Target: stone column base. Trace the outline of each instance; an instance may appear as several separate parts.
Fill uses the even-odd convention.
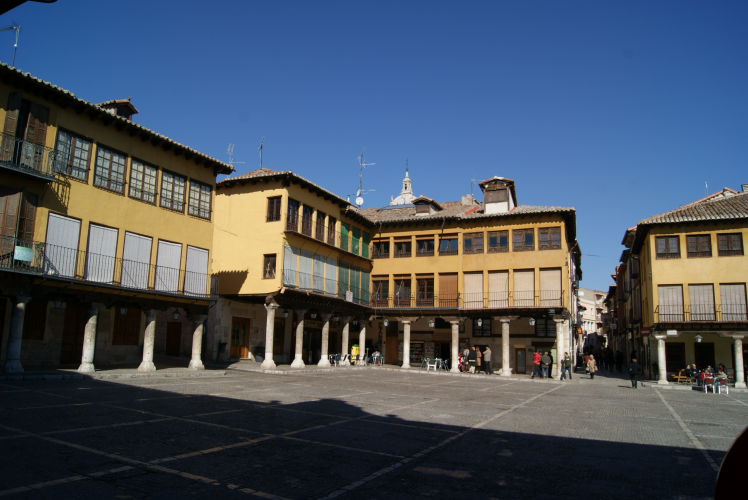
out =
[[[271,358],[266,357],[263,361],[261,365],[262,370],[263,369],[274,369],[276,368],[276,364],[275,364],[273,359]]]
[[[504,368],[500,369],[500,376],[507,376],[507,377],[512,375],[512,369],[510,368]]]
[[[743,388],[743,389],[747,388],[747,386],[745,382],[736,382],[735,384],[735,388]]]
[[[456,367],[454,367],[450,369],[450,372],[453,373],[459,373],[459,369]]]
[[[411,369],[411,367],[408,363],[408,365],[403,365],[402,364],[401,369]]]
[[[95,372],[94,364],[92,363],[82,363],[79,367],[77,371],[83,373],[91,373]]]
[[[324,357],[320,359],[317,366],[320,367],[330,367],[331,365],[329,359],[326,357]]]
[[[7,373],[23,373],[24,370],[20,361],[18,360],[11,360],[5,362],[4,371]]]
[[[666,380],[661,379],[657,381],[658,386],[659,385],[669,385],[669,382]]]
[[[189,364],[188,369],[193,370],[203,370],[205,369],[203,364],[201,360],[197,359],[199,360],[191,360]]]
[[[152,361],[143,361],[138,368],[138,371],[145,372],[151,372],[156,371],[156,367]]]
[[[292,368],[304,368],[305,366],[305,364],[301,358],[295,358],[291,365]]]

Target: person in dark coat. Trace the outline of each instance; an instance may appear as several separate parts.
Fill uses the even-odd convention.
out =
[[[550,360],[550,364],[548,370],[548,377],[551,378],[552,376],[552,372],[554,364],[554,359],[550,351],[546,351],[546,354],[549,356]]]
[[[471,374],[476,372],[475,371],[477,362],[477,352],[475,347],[473,346],[468,355],[469,371]]]
[[[639,372],[640,368],[636,358],[634,357],[631,362],[629,366],[630,377],[631,379],[632,388],[638,388],[637,378],[636,378]]]
[[[541,356],[542,370],[542,378],[548,378],[548,374],[550,365],[551,363],[551,359],[548,351]]]

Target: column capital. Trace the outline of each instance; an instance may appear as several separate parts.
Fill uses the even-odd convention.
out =
[[[420,319],[417,317],[402,317],[397,319],[404,324],[409,324]]]
[[[496,316],[498,317],[494,317],[494,319],[498,320],[498,321],[506,323],[515,320],[519,319],[519,316]]]
[[[741,339],[745,338],[746,334],[747,333],[741,332],[722,332],[718,334],[719,336],[724,338]]]
[[[654,334],[653,336],[658,340],[665,340],[668,338],[667,334]]]
[[[87,307],[88,311],[93,314],[98,313],[99,310],[105,306],[106,305],[102,303],[92,302],[87,305]]]
[[[321,320],[322,318],[324,322],[329,322],[331,318],[334,315],[331,313],[320,313]]]
[[[340,318],[342,323],[344,324],[348,324],[351,322],[352,318],[352,316],[341,316]]]
[[[208,315],[206,314],[202,314],[200,315],[195,315],[192,320],[194,324],[200,324],[204,322],[207,319]]]
[[[304,318],[305,313],[306,315],[307,310],[303,309],[299,309],[301,310],[295,310],[297,321],[298,322],[302,321]]]
[[[274,303],[268,303],[264,304],[264,306],[268,311],[270,310],[274,310],[279,308],[279,306],[278,304],[273,302]]]

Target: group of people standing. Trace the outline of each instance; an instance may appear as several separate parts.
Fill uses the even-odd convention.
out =
[[[494,374],[491,365],[492,352],[489,346],[486,346],[482,352],[476,345],[471,348],[465,348],[460,355],[459,362],[460,371],[469,371],[469,373],[479,373],[482,369],[486,375]]]

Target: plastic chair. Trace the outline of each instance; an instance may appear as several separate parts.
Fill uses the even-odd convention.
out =
[[[341,356],[340,354],[336,354],[335,356],[334,354],[334,366],[336,367],[340,367],[341,365]]]
[[[435,370],[433,371],[437,371],[437,360],[432,358],[429,358],[427,361],[427,371],[428,371],[432,368]]]
[[[728,380],[720,378],[716,380],[716,385],[712,388],[716,387],[717,391],[717,392],[721,394],[721,391],[724,389],[727,395],[728,394],[729,396],[729,389]]]
[[[450,370],[449,363],[450,360],[448,359],[443,359],[441,362],[441,370],[445,371],[449,371]]]
[[[704,392],[706,393],[708,392],[708,388],[711,387],[713,393],[715,393],[714,378],[713,376],[709,375],[704,377],[703,382]]]

